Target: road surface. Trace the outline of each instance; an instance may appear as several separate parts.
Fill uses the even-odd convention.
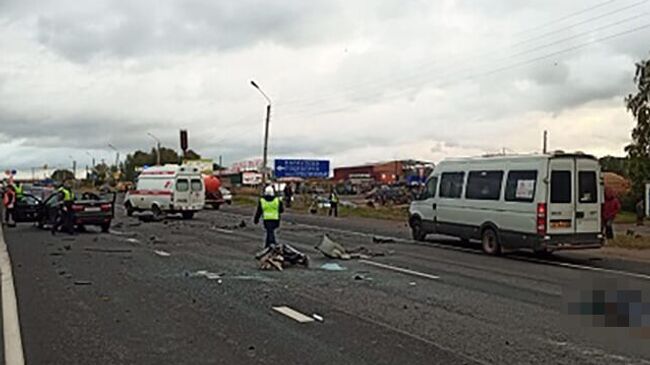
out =
[[[119,212],[110,235],[93,231],[72,237],[61,235],[54,236],[29,225],[5,230],[14,276],[24,355],[27,364],[629,364],[650,363],[650,342],[627,328],[593,328],[576,316],[567,316],[563,298],[574,291],[604,282],[647,292],[650,276],[647,265],[619,260],[591,260],[589,256],[569,254],[546,261],[527,254],[492,258],[479,253],[475,246],[461,246],[453,240],[433,236],[427,244],[411,242],[404,223],[359,219],[343,219],[287,214],[278,238],[311,255],[310,269],[290,268],[282,272],[258,271],[252,256],[260,249],[263,233],[260,227],[251,225],[251,208],[231,207],[218,211],[203,211],[192,221],[170,218],[162,222],[142,223]],[[383,255],[366,260],[334,261],[325,258],[314,250],[324,233],[349,248],[362,246]],[[323,319],[303,323],[273,309],[285,306],[307,317]],[[395,242],[373,244],[372,235],[395,237]],[[325,263],[335,263],[345,270],[331,271],[320,268]],[[244,229],[236,226],[243,220],[248,224]]]

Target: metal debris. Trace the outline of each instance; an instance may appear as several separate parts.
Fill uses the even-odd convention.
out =
[[[290,265],[300,265],[308,267],[309,263],[309,257],[291,246],[287,244],[281,244],[268,247],[256,254],[255,258],[259,260],[259,268],[262,270],[276,270],[281,271],[286,267]]]
[[[341,266],[337,263],[326,263],[320,266],[320,268],[324,270],[331,271],[342,271],[346,270],[346,268]]]
[[[163,257],[167,257],[171,256],[171,254],[165,251],[161,250],[154,250],[154,253],[159,256]]]

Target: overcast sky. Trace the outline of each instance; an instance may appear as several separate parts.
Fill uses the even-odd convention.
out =
[[[249,82],[253,78],[273,100],[270,146],[270,157],[326,158],[336,166],[406,157],[436,161],[449,156],[468,156],[500,151],[523,153],[540,151],[543,129],[549,129],[551,149],[581,150],[599,155],[622,155],[634,122],[624,108],[623,97],[633,91],[634,62],[650,56],[650,2],[637,0],[584,1],[548,0],[356,0],[231,0],[157,0],[77,1],[0,0],[0,169],[69,165],[73,156],[80,166],[90,163],[90,157],[114,159],[109,143],[124,153],[153,147],[147,132],[157,135],[166,146],[178,148],[178,129],[189,129],[191,147],[208,158],[222,156],[227,164],[261,155],[265,101]]]

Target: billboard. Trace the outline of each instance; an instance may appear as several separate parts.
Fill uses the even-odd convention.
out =
[[[213,160],[209,159],[199,159],[197,160],[185,160],[184,159],[183,164],[194,167],[198,168],[201,173],[211,175],[213,172]]]
[[[314,160],[292,159],[276,159],[274,164],[275,176],[278,178],[289,177],[312,178],[329,178],[330,163],[329,160]]]
[[[253,172],[243,172],[242,175],[242,184],[245,185],[258,185],[262,183],[262,175],[261,173]]]

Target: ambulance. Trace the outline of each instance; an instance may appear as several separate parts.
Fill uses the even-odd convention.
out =
[[[198,168],[193,166],[168,164],[163,166],[147,167],[139,176],[135,189],[128,192],[126,196],[124,205],[129,217],[135,212],[151,211],[156,218],[161,218],[168,214],[182,214],[183,219],[192,219],[195,213],[203,209],[205,202],[205,189],[201,172]]]

